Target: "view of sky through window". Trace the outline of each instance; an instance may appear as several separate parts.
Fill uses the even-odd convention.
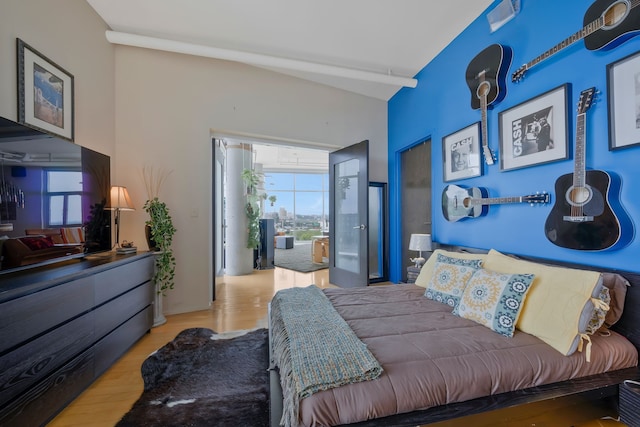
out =
[[[289,234],[295,234],[299,240],[306,240],[307,235],[317,235],[324,231],[328,230],[329,204],[329,189],[328,174],[285,173],[265,172],[264,190],[267,196],[275,196],[277,201],[272,204],[267,198],[264,204],[264,217],[274,219],[277,231],[282,231]]]

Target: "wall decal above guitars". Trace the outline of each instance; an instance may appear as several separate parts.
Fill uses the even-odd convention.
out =
[[[553,244],[569,249],[598,251],[627,243],[621,239],[621,220],[631,228],[631,223],[621,208],[616,216],[610,204],[610,195],[620,189],[617,177],[601,170],[586,170],[585,161],[585,153],[586,113],[591,106],[595,93],[594,87],[581,91],[577,110],[574,172],[560,176],[555,182],[556,201],[545,223],[545,235]]]
[[[488,211],[488,205],[495,204],[522,203],[528,203],[532,206],[539,204],[549,203],[551,197],[546,193],[539,193],[525,196],[505,197],[489,198],[487,189],[481,187],[465,188],[454,185],[449,185],[443,190],[442,197],[442,206],[443,214],[446,220],[453,222],[468,218],[475,218],[486,215]]]
[[[488,145],[487,114],[488,106],[500,102],[506,95],[506,76],[511,63],[512,53],[510,48],[499,44],[493,44],[484,49],[472,59],[467,68],[465,74],[467,84],[471,92],[471,105],[472,109],[480,109],[482,113],[482,121],[481,125],[482,131],[482,145],[484,158],[487,165],[492,165],[495,161],[494,155]]]
[[[597,0],[589,7],[584,16],[582,29],[516,70],[512,75],[512,81],[517,82],[521,81],[529,69],[563,49],[584,38],[585,47],[589,50],[609,49],[617,46],[633,36],[640,30],[640,4],[640,0]]]

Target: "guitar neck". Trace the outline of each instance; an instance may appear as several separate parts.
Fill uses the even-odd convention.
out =
[[[573,182],[574,187],[579,188],[585,187],[586,163],[586,146],[585,142],[586,136],[586,113],[581,113],[577,115],[576,122],[576,132],[575,155]]]
[[[545,52],[526,64],[527,69],[529,69],[563,49],[599,30],[605,25],[605,20],[604,16],[600,16],[599,18],[593,21],[583,28]]]
[[[478,96],[480,100],[481,112],[481,142],[483,150],[483,155],[485,159],[486,164],[491,165],[494,163],[494,159],[493,154],[488,145],[488,136],[487,113],[487,98],[486,93]]]
[[[485,95],[484,97],[480,97],[481,115],[482,138],[482,145],[484,146],[488,145],[488,141],[487,118],[487,100]]]
[[[513,197],[507,197],[485,198],[469,198],[467,201],[469,206],[486,205],[502,204],[517,203],[525,203],[524,196],[515,196]]]

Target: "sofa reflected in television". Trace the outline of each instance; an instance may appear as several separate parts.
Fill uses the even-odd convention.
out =
[[[25,230],[25,235],[20,237],[0,239],[0,257],[1,261],[0,270],[10,269],[43,263],[63,257],[81,256],[83,254],[84,232],[81,227],[69,227],[65,228],[31,229]]]

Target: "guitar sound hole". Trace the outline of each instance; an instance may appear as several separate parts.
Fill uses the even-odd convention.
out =
[[[484,82],[480,83],[476,91],[477,97],[481,99],[486,98],[490,91],[490,87],[491,87],[490,83],[486,81],[482,81]]]
[[[626,1],[618,1],[610,6],[604,13],[604,29],[612,28],[616,26],[625,19],[628,13],[629,9],[628,5]]]
[[[592,197],[592,193],[589,187],[577,187],[571,186],[567,191],[565,196],[568,203],[573,206],[582,206],[586,204],[590,201]]]

